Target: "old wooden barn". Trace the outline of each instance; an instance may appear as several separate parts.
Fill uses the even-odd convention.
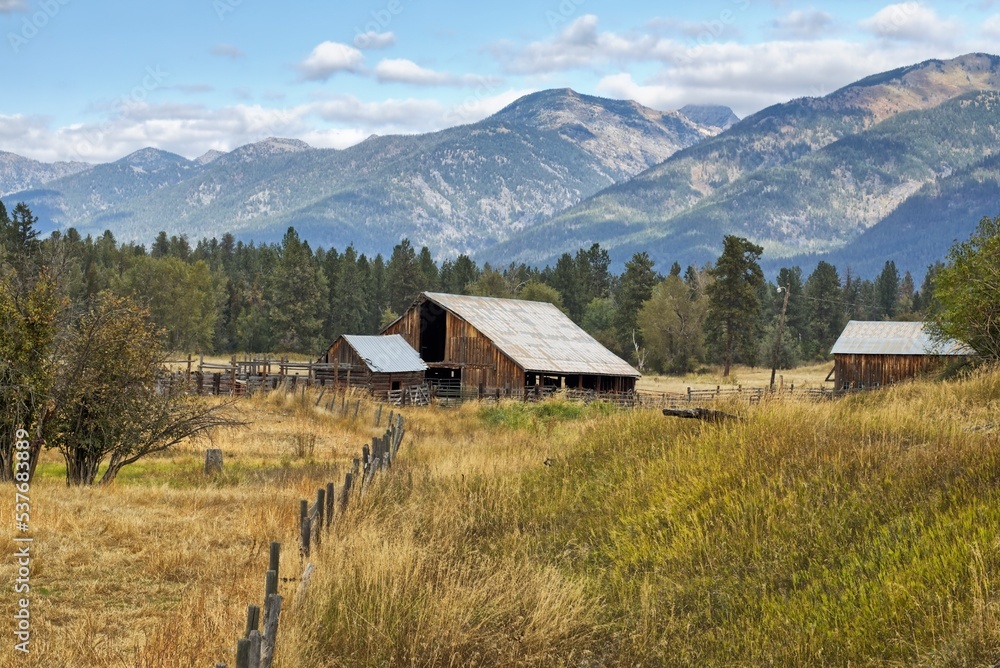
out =
[[[938,342],[931,337],[924,322],[884,322],[850,321],[831,350],[835,360],[834,379],[836,389],[869,388],[892,384],[941,368],[950,361],[973,354],[972,350],[957,341]]]
[[[338,387],[355,387],[370,390],[375,396],[386,398],[392,393],[405,392],[424,383],[427,366],[402,336],[379,336],[341,335],[320,359],[320,363],[333,366],[316,372],[317,380],[327,385],[333,384]]]
[[[604,347],[550,303],[424,292],[403,315],[384,329],[383,334],[401,334],[428,365],[427,379],[441,388],[459,388],[466,394],[521,396],[526,392],[538,393],[555,388],[566,388],[604,393],[626,393],[634,391],[639,372]]]

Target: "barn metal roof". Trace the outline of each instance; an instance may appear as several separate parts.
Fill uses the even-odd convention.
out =
[[[343,335],[344,340],[354,349],[372,371],[378,373],[405,373],[427,370],[427,366],[416,351],[410,346],[402,336],[397,334],[382,336],[350,335]]]
[[[638,377],[642,375],[626,362],[612,353],[572,321],[566,314],[551,303],[427,292],[423,296],[465,320],[487,337],[503,352],[526,371],[552,373]]]
[[[952,340],[941,342],[933,339],[923,322],[886,322],[850,321],[833,347],[831,354],[910,355],[956,356],[971,355],[975,352],[958,341]]]

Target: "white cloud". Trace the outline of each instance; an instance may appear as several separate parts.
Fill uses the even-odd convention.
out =
[[[916,47],[904,46],[894,49],[881,49],[843,40],[822,40],[818,41],[779,41],[750,45],[730,43],[709,44],[692,52],[690,57],[664,68],[647,80],[637,82],[629,72],[606,76],[598,83],[597,92],[603,95],[631,99],[658,109],[674,109],[689,103],[727,104],[742,117],[770,105],[805,96],[820,97],[868,75],[919,61],[921,51]]]
[[[373,31],[357,34],[353,42],[355,47],[359,49],[383,49],[395,44],[396,40],[394,33],[390,32],[380,33]]]
[[[373,102],[362,101],[355,96],[344,94],[309,105],[310,112],[328,122],[357,125],[371,127],[391,127],[401,131],[415,131],[419,128],[433,126],[435,121],[443,112],[443,105],[435,100],[410,98],[406,99],[390,99]]]
[[[311,81],[326,80],[335,73],[341,71],[358,72],[362,69],[364,62],[364,55],[357,49],[345,44],[328,41],[324,41],[313,49],[309,56],[299,64],[299,70],[304,78]]]
[[[23,0],[0,0],[0,13],[11,13],[19,11],[26,10],[27,8]]]
[[[384,59],[376,65],[374,72],[377,79],[382,82],[394,82],[409,83],[419,85],[449,85],[454,83],[455,78],[451,75],[424,68],[407,59]]]
[[[449,108],[445,113],[441,123],[441,127],[448,127],[477,122],[500,110],[519,98],[536,91],[532,89],[510,89],[500,92],[488,86],[484,86],[475,90],[461,102]]]
[[[383,59],[375,66],[374,73],[377,80],[381,82],[404,83],[413,85],[430,86],[467,86],[494,85],[495,81],[491,78],[473,74],[457,75],[435,71],[420,66],[409,59]]]
[[[784,16],[773,21],[772,26],[774,33],[780,37],[798,39],[812,39],[820,37],[829,37],[829,33],[836,23],[833,16],[823,10],[809,9],[807,10],[795,10]]]
[[[228,150],[272,136],[297,138],[317,147],[346,148],[374,134],[382,135],[431,132],[456,125],[478,121],[532,90],[473,89],[464,100],[451,104],[432,99],[409,98],[365,101],[351,95],[338,95],[322,100],[283,108],[249,104],[240,104],[214,109],[198,104],[134,104],[105,121],[54,127],[50,119],[40,116],[0,115],[0,144],[5,150],[41,161],[77,160],[95,163],[114,161],[139,149],[151,146],[193,158],[209,149]]]
[[[613,32],[598,32],[598,16],[590,14],[577,18],[552,39],[533,42],[523,47],[519,47],[509,42],[502,42],[492,46],[493,55],[500,60],[508,71],[518,73],[541,73],[593,67],[610,62],[623,62],[631,60],[656,60],[669,59],[683,50],[683,46],[671,40],[648,34],[621,35]]]
[[[245,52],[237,46],[230,44],[219,44],[211,49],[211,54],[218,56],[226,57],[234,59],[239,59],[245,57]]]
[[[919,42],[945,42],[957,36],[963,30],[957,20],[941,18],[933,8],[921,2],[912,1],[888,5],[871,17],[860,21],[860,28],[885,39]]]
[[[1000,39],[1000,15],[993,15],[986,19],[981,26],[981,32],[984,37],[991,39]]]

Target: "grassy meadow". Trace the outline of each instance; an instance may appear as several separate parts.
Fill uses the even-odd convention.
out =
[[[913,383],[833,402],[778,401],[722,406],[742,420],[715,424],[555,400],[535,405],[507,403],[407,411],[407,434],[394,469],[343,515],[312,560],[318,567],[307,597],[293,603],[294,583],[281,583],[286,598],[276,664],[284,668],[322,666],[989,666],[1000,660],[1000,372],[980,372],[960,381]],[[237,404],[256,423],[245,432],[218,434],[214,441],[226,452],[226,473],[212,481],[201,474],[205,444],[196,444],[128,469],[109,489],[66,489],[57,459],[46,462],[32,488],[35,544],[33,655],[16,661],[2,648],[0,666],[202,666],[230,662],[248,603],[261,599],[269,540],[283,541],[282,576],[302,568],[293,547],[296,504],[328,479],[341,483],[348,461],[375,431],[367,405],[358,421],[338,419],[300,400],[276,396]],[[0,580],[14,578],[9,558],[0,567]]]

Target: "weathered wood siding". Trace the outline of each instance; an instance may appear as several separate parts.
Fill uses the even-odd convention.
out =
[[[461,384],[466,387],[507,388],[518,391],[525,385],[525,372],[468,322],[449,311],[444,311],[445,327],[444,358],[439,361],[426,361],[433,366],[461,368]],[[416,350],[421,351],[422,335],[420,303],[412,307],[398,320],[381,333],[386,335],[399,334]]]
[[[419,352],[420,348],[420,312],[418,307],[411,307],[395,322],[380,333],[385,335],[400,334],[413,348]]]
[[[401,373],[379,373],[373,372],[350,345],[340,337],[320,360],[325,363],[338,365],[336,369],[317,372],[317,380],[327,385],[334,384],[339,387],[355,387],[368,390],[377,396],[384,396],[392,389],[405,389],[422,384],[425,379],[424,371],[417,371]],[[393,387],[393,383],[398,383],[397,388]]]
[[[837,354],[835,358],[835,385],[837,389],[883,386],[914,378],[920,375],[940,368],[956,358],[924,355],[878,355],[856,354]]]
[[[522,368],[466,320],[434,303],[422,300],[409,308],[401,317],[381,333],[386,335],[399,334],[423,356],[425,362],[432,367],[461,369],[461,386],[471,389],[481,388],[519,393],[529,384],[542,386],[548,383],[533,373]],[[629,377],[587,375],[565,377],[566,387],[574,389],[589,389],[601,392],[627,392],[635,389],[635,378]],[[421,339],[427,335],[441,335],[443,330],[443,359],[430,359],[424,352],[432,343]],[[429,314],[437,323],[444,316],[444,328],[426,323]],[[425,303],[428,313],[421,314]],[[548,370],[533,370],[541,373]]]
[[[444,363],[459,365],[462,369],[462,385],[469,387],[477,387],[481,385],[485,387],[519,389],[525,386],[525,372],[487,338],[465,320],[448,311],[447,315],[445,356]]]

